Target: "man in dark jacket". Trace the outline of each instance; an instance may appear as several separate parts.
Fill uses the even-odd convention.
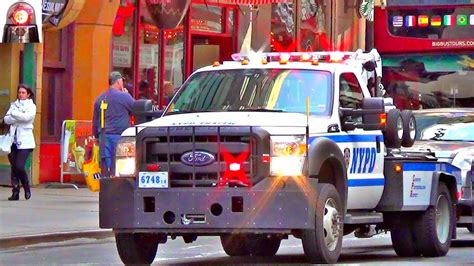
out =
[[[94,105],[93,122],[93,134],[99,139],[100,159],[101,170],[103,176],[111,176],[115,175],[115,150],[119,139],[122,132],[130,126],[130,115],[135,101],[124,86],[123,76],[118,72],[115,71],[110,73],[109,78],[109,89],[100,95],[96,100]]]

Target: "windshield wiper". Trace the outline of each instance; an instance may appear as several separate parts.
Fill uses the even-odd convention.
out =
[[[260,107],[249,107],[251,108],[235,109],[229,109],[226,111],[233,112],[283,112],[283,110],[279,109],[271,109]]]

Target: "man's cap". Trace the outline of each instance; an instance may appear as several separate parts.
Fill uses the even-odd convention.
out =
[[[123,79],[123,77],[121,73],[117,71],[114,71],[109,74],[109,85],[110,85],[114,84],[117,80],[122,79]]]

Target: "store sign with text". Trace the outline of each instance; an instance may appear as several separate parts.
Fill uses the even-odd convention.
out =
[[[148,9],[157,27],[161,29],[173,29],[177,27],[183,19],[190,4],[191,0],[145,0]]]
[[[112,63],[114,67],[121,67],[128,68],[132,66],[132,45],[129,43],[118,43],[114,42],[112,52]],[[144,67],[144,68],[148,67],[157,66],[158,62],[158,45],[142,44],[140,46],[140,67]]]
[[[68,0],[43,0],[42,3],[42,16],[43,22],[44,24],[49,23],[50,23],[55,26],[58,26],[63,16],[64,10],[65,10],[68,3]]]

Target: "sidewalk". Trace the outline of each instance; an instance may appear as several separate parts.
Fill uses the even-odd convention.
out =
[[[11,188],[7,187],[0,187],[0,248],[10,247],[44,242],[59,241],[82,237],[86,237],[99,238],[112,236],[111,230],[99,229],[99,196],[98,192],[92,192],[85,188],[80,188],[77,190],[73,188],[59,188],[61,189],[45,188],[43,184],[42,186],[32,188],[32,197],[29,201],[24,199],[24,191],[21,189],[19,201],[8,201],[7,199],[11,194]]]

